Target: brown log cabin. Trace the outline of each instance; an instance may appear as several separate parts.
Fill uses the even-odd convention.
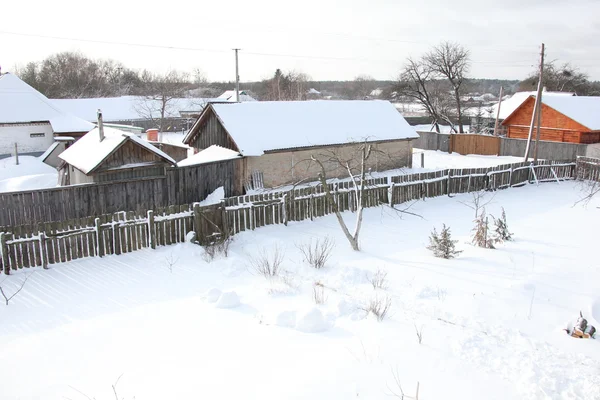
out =
[[[588,144],[600,142],[600,97],[584,96],[562,96],[546,98],[542,96],[540,140],[573,143]],[[527,139],[535,102],[535,96],[530,96],[505,119],[502,124],[506,129],[508,138]]]

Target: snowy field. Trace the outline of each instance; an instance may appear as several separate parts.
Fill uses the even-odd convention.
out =
[[[16,165],[15,157],[11,157],[0,160],[0,192],[7,192],[40,189],[56,187],[58,182],[58,174],[57,170],[41,161],[38,157],[26,156],[19,156],[19,165]]]
[[[51,270],[20,270],[1,284],[9,294],[29,275],[25,288],[6,306],[0,305],[1,399],[114,399],[113,384],[120,399],[154,400],[175,399],[388,399],[399,390],[395,375],[407,395],[413,396],[419,381],[419,400],[488,399],[600,399],[600,342],[574,339],[561,330],[582,311],[592,325],[600,328],[600,300],[596,229],[600,222],[599,199],[585,207],[573,204],[582,196],[579,185],[567,181],[497,191],[486,210],[497,217],[504,206],[515,240],[492,250],[476,248],[469,243],[474,211],[463,204],[471,195],[435,198],[414,203],[409,210],[422,216],[399,214],[387,208],[366,209],[360,252],[352,252],[333,216],[282,226],[271,226],[236,235],[228,257],[205,262],[202,248],[192,244],[182,244],[101,259],[97,258],[50,266]],[[426,248],[430,230],[447,223],[463,252],[456,260],[435,259]],[[328,236],[337,243],[326,267],[317,271],[304,263],[296,244]],[[270,253],[277,246],[285,253],[281,277],[268,280],[252,271],[248,259],[266,248]],[[373,298],[391,298],[390,315],[380,323],[360,309]],[[369,281],[379,270],[386,273],[386,289],[375,290]],[[315,281],[324,286],[325,304],[316,306],[312,297]],[[415,327],[422,332],[422,344],[418,342]]]

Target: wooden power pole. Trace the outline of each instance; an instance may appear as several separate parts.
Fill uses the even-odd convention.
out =
[[[543,84],[543,64],[544,62],[545,46],[542,42],[540,58],[539,75],[538,85],[536,99],[534,105],[534,109],[530,126],[528,136],[526,148],[524,158],[525,163],[528,159],[530,149],[534,126],[538,115],[538,111],[541,107],[541,99]],[[538,132],[539,135],[539,129]]]
[[[236,74],[236,84],[235,88],[236,98],[235,96],[236,102],[239,102],[240,101],[239,90],[239,71],[238,54],[239,48],[236,48],[232,50],[236,51],[235,52],[235,56]]]
[[[494,136],[498,136],[498,132],[499,118],[501,106],[503,95],[503,88],[501,85],[500,90],[499,99],[497,113],[495,121],[494,132]]]

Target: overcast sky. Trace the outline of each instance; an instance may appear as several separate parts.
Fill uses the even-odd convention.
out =
[[[471,0],[348,0],[337,2],[329,0],[307,0],[292,2],[270,0],[186,1],[176,0],[153,2],[114,0],[91,2],[76,0],[4,1],[0,9],[0,63],[4,72],[12,70],[15,65],[40,60],[53,53],[61,51],[79,51],[89,56],[115,59],[132,68],[147,68],[161,73],[169,69],[202,69],[209,80],[235,80],[233,47],[240,47],[240,76],[242,81],[258,80],[271,76],[276,68],[303,72],[316,80],[347,80],[363,74],[379,79],[394,79],[407,56],[417,57],[442,40],[456,41],[471,50],[471,77],[521,79],[534,69],[538,61],[541,41],[547,45],[547,58],[573,63],[596,80],[600,80],[600,0],[503,0],[499,1]],[[144,47],[116,43],[139,44],[164,47]]]

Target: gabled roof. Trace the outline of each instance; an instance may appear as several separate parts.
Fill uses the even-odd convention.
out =
[[[338,101],[316,100],[317,101],[257,102],[226,104],[211,104],[199,118],[184,139],[184,143],[188,144],[198,131],[200,122],[206,114],[213,111],[244,156],[261,156],[265,151],[304,147],[340,144],[365,140],[374,141],[418,138],[419,136],[390,102],[378,100],[364,101]]]
[[[128,141],[131,141],[151,152],[155,154],[171,165],[177,164],[172,158],[165,153],[148,142],[139,138],[133,134],[108,127],[104,127],[105,140],[99,141],[99,129],[96,127],[81,138],[58,156],[64,161],[80,170],[86,174],[90,173],[97,169],[102,163],[106,159]]]
[[[0,75],[0,123],[24,123],[48,121],[51,125],[54,133],[71,133],[86,132],[93,128],[94,125],[67,112],[55,105],[42,94],[16,76],[11,74]]]
[[[221,94],[218,98],[218,99],[230,101],[235,101],[235,97],[236,93],[235,90],[228,90]],[[240,95],[240,99],[238,99],[242,102],[252,101],[256,101],[256,99],[249,95],[246,91],[240,90],[239,95]]]
[[[600,97],[596,96],[546,96],[544,92],[542,96],[542,103],[547,106],[553,109],[569,118],[593,131],[600,131]],[[505,122],[509,122],[510,117],[524,104],[524,102],[505,119]],[[527,98],[535,99],[534,94]]]
[[[96,98],[72,99],[55,99],[49,100],[55,105],[85,120],[92,122],[96,121],[98,108],[102,110],[104,122],[115,121],[143,120],[151,118],[160,118],[160,104],[159,100],[149,99],[142,96],[122,96],[120,97]],[[174,98],[169,101],[164,115],[168,118],[177,118],[181,117],[181,112],[195,112],[200,113],[207,103],[214,101],[224,101],[223,99],[205,98]]]
[[[536,90],[531,92],[517,92],[508,99],[503,99],[500,105],[500,112],[499,119],[502,120],[506,119],[510,115],[522,104],[531,96],[535,96],[537,94]],[[560,97],[571,97],[575,96],[575,93],[567,92],[554,92],[544,91],[541,98]],[[498,107],[498,103],[497,103],[491,107],[493,117],[495,118],[497,113]]]
[[[545,97],[543,94],[542,99],[542,103],[550,107],[593,131],[600,130],[600,97],[596,96],[584,96],[562,97]]]

